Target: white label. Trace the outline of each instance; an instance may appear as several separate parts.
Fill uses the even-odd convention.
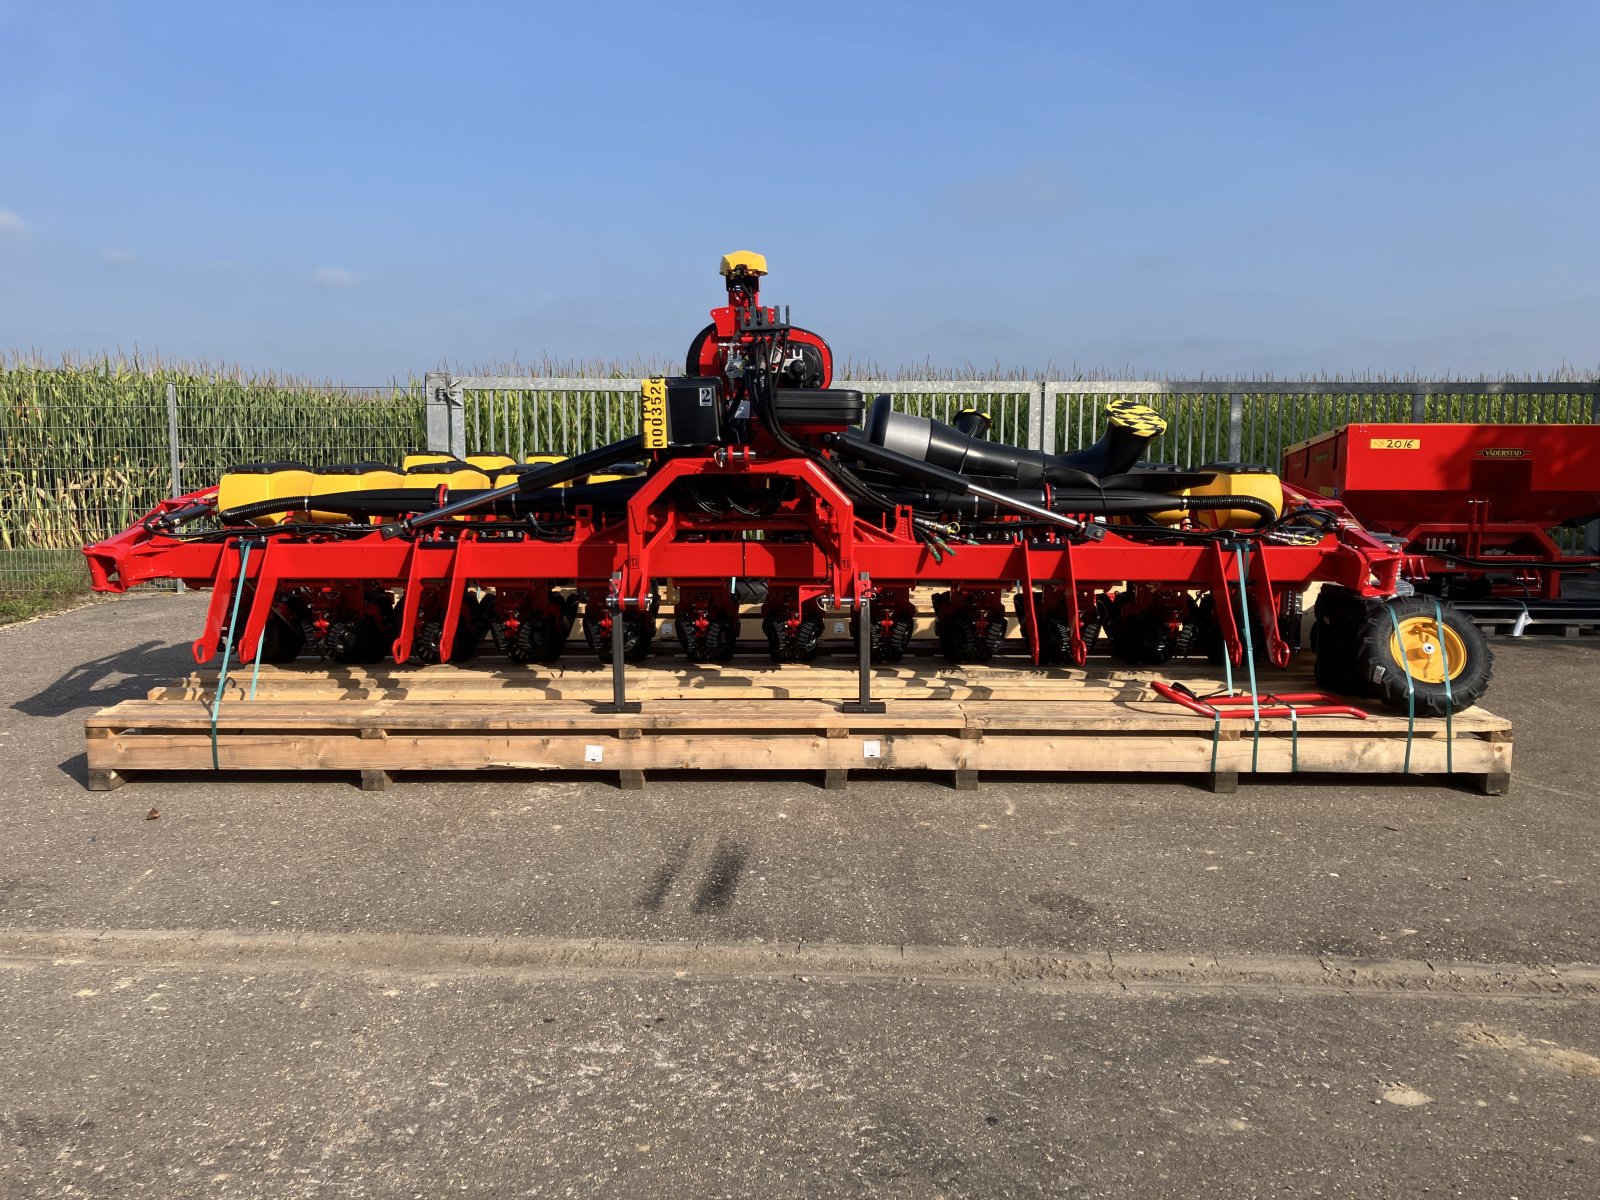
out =
[[[584,748],[584,761],[587,763],[601,763],[603,760],[604,750],[603,746],[595,744],[586,744]]]
[[[833,631],[835,634],[842,635],[846,632],[846,623],[842,622],[835,622],[833,626]]]
[[[876,759],[881,758],[881,742],[877,740],[865,740],[863,743],[863,755],[864,759]]]
[[[699,387],[699,405],[702,407],[714,407],[715,392],[713,388],[709,387]]]

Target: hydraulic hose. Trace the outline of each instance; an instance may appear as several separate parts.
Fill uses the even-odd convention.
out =
[[[522,473],[516,482],[499,487],[481,491],[469,498],[449,502],[435,509],[385,525],[382,529],[383,538],[392,538],[419,528],[483,506],[505,497],[538,492],[598,471],[614,463],[637,456],[643,449],[642,435],[636,435],[558,462],[543,465]]]
[[[1140,491],[1102,491],[1098,489],[1065,488],[1046,491],[1039,489],[1009,489],[1003,493],[1009,499],[1051,509],[1056,512],[1113,516],[1146,514],[1169,511],[1185,512],[1242,509],[1256,514],[1260,519],[1258,525],[1273,521],[1277,514],[1268,502],[1253,496],[1227,495],[1186,496]],[[916,489],[884,488],[887,497],[916,510],[951,513],[970,520],[1004,515],[1005,505],[973,494],[962,494],[939,488]]]
[[[227,524],[242,524],[259,517],[314,510],[343,514],[352,518],[372,516],[399,517],[424,511],[434,501],[431,489],[401,488],[328,493],[315,496],[286,497],[243,504],[218,515]],[[452,502],[468,502],[467,512],[485,508],[499,516],[514,517],[531,512],[568,512],[583,504],[599,509],[622,507],[644,481],[640,478],[595,484],[580,484],[565,488],[547,488],[539,492],[517,492],[487,501],[483,498],[505,489],[465,489],[451,493]]]
[[[1003,508],[1047,521],[1094,540],[1104,539],[1103,527],[1081,521],[1008,492],[996,491],[965,476],[926,461],[909,457],[870,441],[865,433],[847,428],[841,433],[828,435],[827,443],[849,455],[881,469],[930,484],[935,489],[977,499],[990,501]]]

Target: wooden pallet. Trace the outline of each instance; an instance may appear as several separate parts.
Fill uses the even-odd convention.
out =
[[[816,776],[828,787],[843,787],[850,773],[890,769],[949,772],[958,789],[974,786],[981,772],[1197,774],[1215,790],[1233,790],[1240,775],[1303,772],[1453,774],[1494,795],[1508,787],[1512,752],[1510,722],[1476,708],[1452,721],[1418,720],[1409,734],[1406,717],[1378,710],[1368,717],[1263,720],[1257,738],[1248,719],[1215,723],[1154,696],[1151,679],[1182,680],[1201,695],[1220,688],[1219,671],[1176,662],[1159,674],[1096,663],[1084,668],[1037,668],[1021,657],[957,668],[930,661],[874,669],[873,691],[888,711],[867,716],[842,712],[841,701],[855,696],[856,674],[842,662],[779,666],[751,655],[717,667],[670,662],[628,669],[629,697],[644,702],[640,714],[600,712],[610,693],[610,673],[596,661],[535,668],[490,659],[465,667],[334,667],[313,663],[261,668],[254,699],[246,699],[249,671],[230,679],[212,731],[216,673],[201,671],[95,714],[86,721],[90,789],[112,790],[137,771],[212,771],[214,755],[222,771],[325,770],[359,772],[364,788],[383,789],[401,771],[552,770],[611,773],[624,787],[642,786],[647,772],[669,770],[773,771]],[[1312,690],[1307,674],[1275,672],[1262,676],[1261,689]]]
[[[1457,607],[1483,631],[1493,635],[1577,637],[1600,633],[1600,598],[1593,595],[1590,587],[1574,587],[1575,595],[1556,601],[1529,600],[1525,603],[1508,599],[1470,600],[1457,602]]]
[[[1574,638],[1600,635],[1600,621],[1581,620],[1537,619],[1524,622],[1496,617],[1468,614],[1476,625],[1486,633],[1498,636]]]

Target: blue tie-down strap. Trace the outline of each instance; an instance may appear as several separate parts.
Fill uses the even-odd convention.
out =
[[[225,633],[221,668],[211,707],[210,720],[210,736],[213,766],[214,771],[220,769],[218,746],[218,722],[220,706],[227,682],[228,672],[235,641],[239,611],[247,574],[247,568],[251,545],[248,541],[241,541],[239,545],[241,558],[239,572],[228,625]]]
[[[1234,550],[1238,566],[1240,622],[1244,644],[1244,658],[1247,667],[1251,698],[1253,733],[1252,756],[1252,774],[1258,770],[1260,728],[1260,710],[1259,695],[1253,655],[1253,639],[1250,626],[1248,602],[1248,558],[1242,544],[1236,544]],[[1230,658],[1229,654],[1224,651],[1224,662]]]
[[[1446,702],[1446,739],[1447,773],[1453,774],[1453,697],[1451,685],[1451,667],[1448,646],[1440,601],[1436,597],[1434,604],[1441,654]]]
[[[1383,606],[1389,616],[1399,657],[1406,679],[1407,712],[1408,720],[1406,747],[1403,768],[1403,773],[1409,773],[1410,769],[1415,728],[1415,688],[1398,622],[1392,604],[1387,603]]]

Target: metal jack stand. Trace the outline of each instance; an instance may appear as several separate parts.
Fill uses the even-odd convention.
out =
[[[611,645],[613,698],[611,702],[597,705],[595,711],[602,713],[619,714],[639,713],[642,708],[641,702],[629,702],[626,697],[625,668],[625,633],[624,606],[627,602],[620,592],[621,572],[612,575],[611,589],[608,598],[608,608],[611,614]]]
[[[851,714],[881,714],[887,712],[883,701],[874,701],[871,696],[871,652],[872,614],[870,576],[864,573],[859,576],[857,591],[858,666],[858,700],[841,705],[841,711]]]

